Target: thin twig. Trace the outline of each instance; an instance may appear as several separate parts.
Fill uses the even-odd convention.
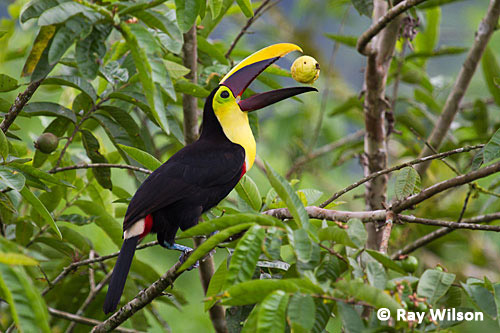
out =
[[[49,171],[49,173],[56,173],[71,170],[79,169],[98,168],[114,168],[127,169],[144,173],[149,174],[153,172],[147,169],[130,165],[121,164],[99,163],[86,163],[84,164],[79,164],[70,166],[62,167],[55,168]]]
[[[430,233],[422,237],[407,245],[402,249],[398,251],[393,255],[395,259],[396,258],[402,255],[405,255],[412,252],[421,247],[426,245],[435,240],[450,233],[456,229],[445,227],[443,227]],[[457,223],[461,223],[468,205],[469,200],[472,193],[472,187],[470,187],[468,191],[461,210]]]
[[[305,164],[319,157],[324,155],[345,145],[357,141],[363,137],[366,131],[363,130],[359,130],[356,132],[348,135],[334,142],[328,144],[316,149],[308,154],[301,156],[297,158],[288,171],[285,178],[289,179],[292,175],[295,172],[299,169]]]
[[[74,130],[70,136],[67,140],[63,148],[55,165],[52,169],[51,171],[57,169],[60,165],[65,154],[69,146],[73,141],[76,135],[79,131],[84,122],[89,119],[94,112],[105,102],[110,98],[104,98],[99,101],[99,102],[95,104],[84,114],[80,120],[75,126]]]
[[[332,195],[329,199],[322,203],[319,207],[323,208],[344,194],[350,191],[366,182],[379,176],[393,172],[402,169],[402,168],[414,165],[428,161],[436,159],[441,159],[455,154],[467,152],[473,150],[482,148],[484,145],[480,144],[480,145],[471,146],[467,146],[449,151],[433,155],[428,156],[423,158],[418,158],[414,160],[401,164],[395,166],[381,171],[375,172],[347,187],[339,191]]]
[[[270,1],[271,0],[264,0],[259,7],[255,10],[254,15],[248,19],[246,23],[233,41],[225,55],[225,58],[229,59],[231,54],[239,40],[240,40],[247,31],[249,28],[258,17],[259,14]]]
[[[109,332],[117,327],[129,318],[135,313],[150,303],[156,298],[163,295],[163,291],[169,286],[173,284],[176,279],[182,272],[178,273],[178,269],[182,263],[178,261],[161,277],[150,286],[137,294],[137,296],[126,304],[105,321],[94,327],[92,332],[96,333],[105,332]]]
[[[29,84],[25,91],[19,94],[7,113],[4,118],[0,125],[0,129],[5,133],[6,133],[11,125],[15,120],[24,107],[26,103],[30,100],[33,95],[44,79],[40,79],[40,80],[32,82]]]
[[[97,286],[91,287],[89,294],[76,313],[77,316],[81,316],[90,304],[109,281],[111,277],[112,273],[110,270]],[[72,322],[68,327],[66,331],[66,333],[71,333],[76,325],[76,322]]]
[[[68,320],[74,322],[90,326],[93,326],[102,324],[100,321],[80,316],[66,312],[49,307],[48,306],[48,311],[52,316]],[[116,330],[117,332],[130,333],[137,333],[142,332],[136,330],[124,328],[117,328]]]
[[[332,85],[331,80],[333,75],[331,74],[326,76],[325,87],[323,91],[322,96],[318,120],[314,129],[313,133],[313,137],[309,145],[309,152],[316,145],[322,125],[323,121],[330,90]],[[332,52],[329,61],[328,67],[326,73],[332,73],[334,66],[336,56],[338,52],[340,46],[339,42],[335,41],[333,45]],[[342,18],[337,34],[342,35],[347,18],[348,18],[351,5],[348,6]]]
[[[62,272],[52,281],[48,284],[51,286],[42,291],[42,295],[46,294],[58,283],[63,279],[71,272],[78,268],[78,267],[100,262],[113,258],[118,256],[120,252],[119,251],[108,255],[99,257],[92,259],[88,259],[79,261],[72,263],[64,268]],[[137,246],[136,250],[139,250],[159,244],[157,241],[153,241]]]
[[[469,51],[458,76],[450,93],[447,98],[445,105],[442,112],[429,137],[428,141],[432,147],[439,148],[442,142],[449,131],[451,125],[459,109],[461,101],[467,90],[476,69],[490,39],[494,31],[500,16],[500,0],[490,0],[490,4],[486,14],[478,28],[473,45]],[[424,175],[429,165],[428,163],[418,165],[417,170],[421,175]],[[431,150],[427,148],[421,151],[420,157],[426,156],[432,154]]]
[[[407,0],[401,2],[397,5],[388,10],[381,18],[369,27],[359,38],[356,46],[359,53],[368,56],[374,51],[371,48],[367,48],[368,43],[393,20],[399,15],[414,6],[415,6],[427,0]]]
[[[346,258],[345,258],[340,254],[334,250],[320,243],[319,242],[319,246],[324,249],[328,251],[331,255],[333,255],[339,259],[343,261],[347,264],[348,264],[348,262]]]
[[[428,199],[429,198],[448,189],[469,183],[475,180],[489,176],[500,171],[500,162],[497,162],[481,169],[440,182],[429,187],[416,194],[409,197],[402,201],[393,203],[392,208],[396,214],[404,210],[408,209],[417,204]]]
[[[487,214],[461,220],[463,221],[459,223],[454,221],[435,220],[415,217],[411,215],[407,215],[399,214],[395,217],[397,221],[420,224],[439,226],[444,226],[448,228],[493,231],[497,232],[500,231],[500,226],[493,226],[479,225],[478,223],[490,222],[496,220],[500,220],[500,212],[498,213]],[[310,218],[334,221],[346,222],[352,219],[358,219],[365,223],[371,222],[384,221],[387,219],[387,210],[361,211],[341,211],[325,209],[313,206],[309,206],[305,208]],[[294,217],[286,207],[264,211],[263,214],[273,216],[279,219],[291,219]]]

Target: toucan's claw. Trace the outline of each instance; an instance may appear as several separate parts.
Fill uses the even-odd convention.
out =
[[[182,252],[178,260],[182,263],[181,264],[185,262],[189,256],[189,255],[193,250],[192,248],[179,244],[175,243],[171,244],[167,242],[161,245],[167,249],[180,251]],[[187,269],[187,270],[191,270],[199,267],[199,262],[197,261],[196,263]]]

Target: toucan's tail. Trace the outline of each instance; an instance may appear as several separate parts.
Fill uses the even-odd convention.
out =
[[[140,236],[136,236],[124,240],[124,241],[114,268],[105,300],[103,307],[103,310],[106,314],[114,311],[119,303],[130,267],[135,252],[136,246],[139,240]]]

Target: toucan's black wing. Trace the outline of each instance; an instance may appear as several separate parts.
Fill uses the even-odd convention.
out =
[[[235,186],[241,175],[245,159],[244,149],[239,145],[228,142],[218,145],[200,140],[183,148],[150,175],[139,188],[133,197],[128,207],[123,225],[124,230],[128,229],[133,223],[158,210],[182,200],[203,196],[213,196],[213,191],[227,194]],[[215,197],[210,200],[218,199],[214,204],[223,199],[225,195],[220,198]]]

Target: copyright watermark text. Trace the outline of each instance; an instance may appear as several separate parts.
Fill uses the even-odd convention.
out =
[[[407,311],[403,309],[398,309],[395,315],[396,321],[410,321],[417,322],[421,324],[425,318],[426,314],[428,315],[431,320],[435,322],[447,320],[448,321],[484,321],[484,314],[481,312],[475,312],[469,311],[465,312],[461,311],[457,311],[454,307],[450,309],[430,309],[428,313],[424,312]],[[391,311],[386,308],[381,308],[377,310],[377,318],[382,321],[386,321],[390,319],[391,315]]]

